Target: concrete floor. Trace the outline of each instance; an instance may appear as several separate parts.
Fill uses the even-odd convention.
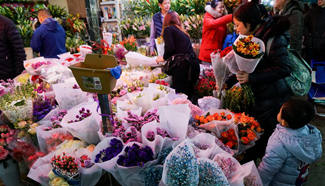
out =
[[[309,175],[307,183],[304,185],[309,186],[325,186],[325,117],[316,117],[311,123],[314,125],[321,131],[323,139],[322,144],[323,149],[323,153],[321,159],[316,162],[312,165],[311,166],[309,170]]]

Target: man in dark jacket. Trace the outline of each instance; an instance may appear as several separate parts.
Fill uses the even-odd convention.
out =
[[[66,38],[65,32],[61,25],[56,21],[55,21],[47,10],[43,9],[38,12],[38,17],[39,21],[42,25],[36,29],[32,37],[31,44],[31,46],[34,52],[40,52],[40,56],[44,56],[46,58],[58,58],[57,54],[58,55],[66,52],[65,43],[65,36]]]
[[[0,15],[0,80],[3,80],[12,79],[21,73],[24,69],[23,62],[26,58],[23,42],[19,33],[14,23],[9,19],[5,17]]]
[[[311,9],[310,9],[305,18],[305,38],[304,43],[306,47],[305,50],[305,54],[306,60],[310,61],[312,59],[319,61],[325,61],[325,54],[324,50],[325,46],[325,0],[318,0],[318,6],[315,6]]]
[[[304,8],[302,3],[296,0],[275,0],[274,6],[274,10],[278,15],[287,16],[290,22],[289,35],[290,33],[290,48],[294,49],[300,53],[301,53],[302,47],[304,23],[304,17],[303,12]]]

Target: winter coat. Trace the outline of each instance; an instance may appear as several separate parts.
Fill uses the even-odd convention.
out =
[[[258,168],[264,186],[272,185],[277,186],[281,186],[300,185],[306,180],[308,172],[308,165],[314,162],[321,157],[322,153],[322,137],[320,131],[315,127],[311,125],[306,125],[303,127],[296,130],[284,127],[278,124],[275,130],[270,138],[266,149],[266,153],[261,162]]]
[[[236,32],[231,33],[233,34],[227,34],[225,40],[223,44],[222,50],[226,48],[227,47],[232,46],[233,42],[234,43],[238,36],[236,33]]]
[[[197,80],[199,75],[200,69],[199,63],[195,54],[193,50],[191,42],[189,37],[182,31],[175,26],[172,25],[165,28],[164,31],[163,36],[165,44],[164,48],[165,50],[163,58],[166,60],[170,60],[173,55],[174,57],[174,61],[172,61],[178,64],[175,68],[172,73],[172,86],[177,92],[185,93],[189,98],[192,98],[194,90],[194,85]],[[180,55],[180,57],[175,57],[175,56]],[[181,60],[179,61],[175,61],[176,60]]]
[[[36,29],[32,37],[31,42],[31,46],[34,52],[40,52],[40,55],[45,57],[46,58],[58,58],[57,54],[58,55],[66,52],[65,41],[66,37],[65,32],[61,25],[58,22],[51,18],[47,18],[41,25],[41,26]]]
[[[14,23],[9,19],[5,17],[0,15],[0,80],[3,80],[12,79],[21,73],[24,69],[23,62],[26,58],[23,42],[19,33]]]
[[[324,50],[325,46],[325,20],[324,22],[325,16],[325,8],[324,8],[317,6],[311,9],[307,14],[305,18],[305,38],[304,43],[306,47],[306,55],[308,60],[312,59],[320,61],[325,61],[325,54]]]
[[[199,57],[200,61],[211,62],[210,54],[216,50],[221,49],[227,32],[227,23],[233,22],[232,21],[232,15],[228,15],[218,18],[214,18],[210,13],[206,12],[204,16],[202,34],[202,41],[200,49]]]
[[[290,0],[289,2],[280,13],[280,15],[284,16],[288,16],[290,23],[289,34],[290,32],[290,48],[295,49],[300,53],[301,53],[302,47],[302,43],[304,26],[304,22],[303,7],[302,3],[297,1],[298,0]]]
[[[259,29],[255,32],[254,36],[263,40],[266,46],[268,40],[273,37],[274,39],[270,48],[269,55],[265,54],[257,66],[253,73],[249,74],[249,79],[248,83],[251,87],[255,98],[255,106],[253,110],[253,114],[265,130],[273,131],[277,122],[276,117],[278,112],[282,104],[289,99],[292,94],[290,89],[285,82],[284,78],[290,75],[291,71],[289,64],[288,49],[287,51],[289,35],[286,31],[289,25],[286,17],[269,17],[265,23],[259,27]]]

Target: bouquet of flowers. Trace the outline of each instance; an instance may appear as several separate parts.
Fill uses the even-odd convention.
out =
[[[161,36],[156,39],[155,40],[157,50],[158,56],[163,56],[164,54],[164,46],[165,46],[163,37]]]
[[[137,45],[136,40],[134,36],[130,36],[132,37],[127,38],[120,42],[120,44],[124,46],[126,50],[131,51],[137,51]]]
[[[26,132],[31,135],[33,136],[36,135],[36,128],[40,125],[37,123],[35,123],[31,120],[21,120],[23,121],[19,121],[19,122],[14,124],[15,128],[17,129],[21,129],[19,133],[18,134],[18,138],[21,138],[26,135]]]
[[[95,102],[86,102],[78,105],[69,110],[68,111],[67,113],[63,118],[61,122],[61,126],[66,129],[74,136],[85,141],[90,144],[97,144],[99,140],[98,132],[100,127],[100,121],[99,123],[100,117],[96,111],[98,104]]]
[[[215,89],[216,83],[216,79],[213,73],[213,69],[204,69],[200,75],[199,78],[199,80],[195,88],[196,91],[200,98],[201,97],[208,96],[212,96]]]
[[[127,146],[124,150],[124,152],[125,154],[120,155],[117,161],[117,164],[121,166],[128,167],[138,166],[142,167],[146,162],[154,160],[153,159],[153,153],[151,148],[147,146],[143,147],[141,147],[137,144],[135,143],[131,146]]]
[[[202,37],[202,31],[203,19],[203,15],[197,15],[187,16],[181,15],[180,17],[183,23],[184,23],[184,27],[187,32],[190,36],[190,38],[195,39],[201,39]]]
[[[224,174],[228,180],[232,180],[232,178],[239,172],[237,171],[241,171],[241,166],[238,161],[229,154],[227,153],[217,153],[213,159],[219,166],[222,170]]]
[[[199,186],[214,185],[218,185],[229,186],[228,180],[227,179],[222,170],[217,163],[209,159],[204,158],[200,158],[198,159],[199,175]]]
[[[10,151],[9,144],[11,144],[15,139],[16,141],[15,137],[16,131],[12,129],[11,129],[6,125],[0,125],[0,162],[5,161],[8,157]]]
[[[123,142],[120,140],[116,138],[112,138],[109,142],[109,147],[106,148],[100,151],[95,157],[94,163],[103,163],[110,160],[118,155],[122,151],[123,147]]]
[[[244,146],[240,148],[240,151],[243,151],[252,146],[253,146],[255,141],[258,140],[259,136],[263,133],[263,129],[261,128],[259,123],[253,118],[255,117],[250,117],[244,113],[237,113],[239,114],[235,114],[235,124],[237,124],[239,134],[240,142],[240,143]]]
[[[80,183],[80,175],[78,163],[75,157],[68,155],[67,155],[64,151],[62,155],[54,155],[51,160],[51,164],[53,173],[58,176],[63,178],[70,184]]]
[[[220,51],[219,51],[215,53],[211,53],[211,61],[214,73],[216,80],[216,84],[218,87],[218,93],[217,97],[220,98],[221,98],[221,92],[224,84],[230,72],[227,66],[223,61],[223,59],[221,55],[220,56]]]
[[[187,139],[180,144],[174,148],[172,152],[168,155],[164,164],[164,166],[162,178],[164,185],[176,186],[177,185],[187,185],[191,186],[198,185],[199,181],[199,171],[197,159],[195,156],[194,149],[193,151],[192,145]]]
[[[29,83],[18,86],[13,90],[4,95],[1,96],[0,101],[0,108],[6,116],[11,123],[17,123],[18,121],[32,119],[33,115],[33,106],[32,99],[34,95],[34,85],[30,83]]]
[[[33,105],[33,115],[34,121],[38,121],[44,118],[53,108],[53,104],[52,100],[45,98],[44,100],[43,97],[39,97],[35,99]]]
[[[238,67],[240,71],[244,71],[248,73],[252,73],[255,69],[257,65],[262,58],[265,52],[265,46],[263,41],[251,35],[247,36],[240,35],[235,41],[233,45],[233,49],[235,53],[235,56]]]
[[[247,113],[251,113],[252,109],[255,104],[254,94],[253,93],[251,89],[248,85],[245,84],[240,87],[235,85],[230,89],[226,91],[223,102],[223,108],[226,108],[236,113],[244,112]]]

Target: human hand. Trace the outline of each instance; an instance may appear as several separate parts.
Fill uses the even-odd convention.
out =
[[[156,59],[156,63],[158,64],[164,62],[165,61],[162,56],[158,56]]]
[[[243,71],[238,71],[240,72],[237,72],[236,76],[238,81],[239,81],[240,84],[243,84],[248,82],[249,80],[249,74]]]
[[[152,56],[156,56],[156,52],[155,51],[151,51],[150,54]]]

